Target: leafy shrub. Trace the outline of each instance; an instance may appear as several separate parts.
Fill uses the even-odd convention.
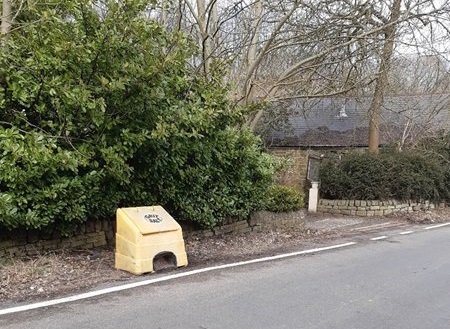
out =
[[[0,159],[0,225],[7,228],[23,227],[28,228],[39,228],[59,223],[59,230],[63,233],[69,233],[82,220],[86,219],[93,207],[94,196],[98,191],[98,184],[101,178],[101,174],[93,170],[88,170],[88,160],[79,156],[76,152],[61,149],[54,138],[46,138],[38,133],[21,134],[17,129],[4,129],[0,127],[0,148],[2,152]]]
[[[243,109],[232,108],[227,99],[228,89],[217,76],[206,78],[193,75],[186,65],[195,50],[183,34],[166,32],[161,26],[143,16],[149,1],[135,1],[124,3],[105,1],[101,16],[91,0],[67,0],[55,6],[53,2],[26,2],[17,18],[21,23],[19,29],[12,30],[9,36],[7,50],[0,53],[0,226],[10,229],[18,227],[56,229],[66,235],[85,219],[112,216],[118,207],[161,204],[178,219],[188,219],[209,227],[226,217],[245,216],[252,210],[259,208],[267,187],[272,184],[273,167],[271,158],[260,150],[260,140],[247,129],[238,128],[243,118]]]
[[[267,199],[265,209],[269,211],[276,212],[285,212],[298,210],[304,207],[304,195],[298,191],[290,187],[281,185],[273,185],[268,191]]]
[[[439,133],[432,137],[424,138],[418,146],[418,151],[422,152],[426,157],[433,159],[438,162],[444,167],[445,171],[445,177],[443,183],[446,187],[450,186],[450,133],[447,131],[443,131]]]
[[[321,193],[322,197],[333,199],[353,199],[370,200],[377,199],[381,200],[394,198],[400,200],[422,200],[441,201],[449,198],[450,192],[450,186],[445,184],[446,168],[435,159],[426,157],[420,153],[412,151],[397,152],[392,151],[382,153],[377,156],[366,154],[356,153],[345,156],[340,160],[336,158],[326,160],[320,166]]]
[[[258,140],[248,129],[230,128],[217,132],[206,134],[201,139],[180,139],[177,135],[171,136],[165,140],[165,146],[159,145],[154,151],[159,153],[160,157],[141,159],[144,168],[151,168],[146,181],[146,189],[155,195],[159,201],[168,206],[179,219],[190,219],[205,226],[212,226],[229,217],[246,217],[251,211],[261,207],[261,200],[272,182],[273,170],[271,158],[266,154],[262,153],[258,145]]]

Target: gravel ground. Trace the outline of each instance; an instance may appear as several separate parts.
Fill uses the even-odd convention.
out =
[[[214,264],[232,262],[284,252],[301,250],[328,243],[333,240],[359,234],[357,228],[373,224],[386,223],[390,225],[425,224],[450,221],[450,209],[443,209],[430,212],[420,212],[374,218],[342,217],[335,217],[328,215],[314,215],[308,214],[305,219],[306,227],[301,230],[283,230],[256,232],[239,235],[226,235],[218,237],[196,238],[185,241],[190,269],[208,266]],[[133,279],[134,275],[114,269],[114,250],[110,248],[102,248],[93,250],[76,250],[51,253],[22,259],[0,259],[0,302],[12,303],[37,301],[86,291],[102,284],[112,284]]]

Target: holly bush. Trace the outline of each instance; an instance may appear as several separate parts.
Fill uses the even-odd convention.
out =
[[[228,88],[220,79],[220,72],[207,79],[191,73],[187,64],[196,50],[192,43],[181,33],[169,33],[148,16],[148,1],[78,0],[24,2],[0,57],[0,226],[10,229],[20,227],[27,228],[54,229],[69,235],[76,226],[90,218],[111,217],[117,207],[161,204],[178,219],[191,220],[205,226],[211,226],[230,216],[246,216],[250,211],[262,207],[261,200],[272,180],[273,166],[271,158],[261,150],[259,139],[241,125],[245,110],[232,107],[227,100]]]

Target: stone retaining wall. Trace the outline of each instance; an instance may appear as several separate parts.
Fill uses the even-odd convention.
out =
[[[13,257],[30,256],[42,254],[46,252],[67,249],[86,249],[115,244],[115,224],[107,220],[89,222],[81,225],[76,235],[69,238],[65,238],[55,235],[48,237],[36,230],[4,232],[0,232],[0,257]],[[185,239],[200,237],[218,236],[226,234],[242,234],[250,232],[257,232],[266,229],[271,229],[283,227],[294,228],[300,228],[304,227],[304,213],[301,209],[300,211],[283,213],[273,213],[265,211],[255,212],[251,214],[249,220],[229,220],[222,225],[211,229],[201,230],[195,230],[191,228],[182,228]]]
[[[183,234],[186,239],[200,237],[205,237],[218,236],[226,234],[242,234],[250,232],[260,232],[258,231],[280,228],[304,228],[304,213],[303,209],[298,211],[281,213],[276,213],[265,211],[253,212],[247,220],[230,220],[220,226],[215,227],[211,229],[201,230],[194,230],[184,229]]]
[[[0,233],[0,257],[6,257],[29,256],[41,254],[49,251],[67,249],[87,249],[106,245],[114,240],[114,229],[113,224],[106,220],[100,220],[96,221],[90,221],[80,226],[76,235],[69,238],[65,238],[54,234],[50,236],[46,236],[42,233],[36,230],[27,230],[5,231]]]
[[[424,202],[420,202],[389,200],[385,201],[369,200],[334,200],[320,199],[318,205],[317,210],[318,212],[366,217],[377,216],[382,216],[397,212],[408,212],[432,209],[445,206],[445,204],[436,205],[428,201]]]

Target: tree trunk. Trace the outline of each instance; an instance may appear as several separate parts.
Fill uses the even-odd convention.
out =
[[[11,29],[11,14],[12,16],[11,7],[11,0],[3,0],[2,12],[1,25],[1,30],[0,30],[2,40],[1,41],[2,48],[5,48],[9,35],[9,33]]]
[[[257,51],[256,42],[259,41],[259,35],[262,16],[262,4],[261,0],[257,0],[254,5],[254,11],[255,19],[253,27],[254,31],[254,35],[252,37],[252,41],[247,56],[247,72],[244,80],[243,95],[244,103],[249,104],[255,101],[252,79],[264,56],[274,41],[279,32],[288,20],[298,8],[298,3],[296,2],[292,5],[291,9],[287,12],[277,24],[274,30],[269,38],[261,48],[258,54]],[[258,123],[264,114],[264,110],[258,110],[254,115],[249,117],[246,123],[254,132]]]
[[[368,148],[369,154],[378,154],[379,150],[379,127],[384,93],[388,78],[388,74],[389,66],[393,51],[396,31],[400,14],[400,10],[401,0],[395,0],[391,9],[391,17],[384,33],[385,38],[381,56],[381,60],[377,75],[375,89],[371,104],[369,111],[369,125]]]
[[[252,26],[253,34],[249,47],[247,57],[247,68],[250,68],[253,63],[257,60],[257,48],[259,41],[260,28],[260,24],[262,12],[262,4],[261,0],[257,0],[254,4],[253,22]],[[252,83],[253,79],[249,78],[245,83],[245,89],[244,93],[245,97],[245,103],[249,104],[254,102]]]
[[[212,48],[211,41],[208,31],[207,13],[205,0],[197,0],[197,13],[198,11],[197,17],[201,40],[200,45],[201,43],[202,55],[203,69],[205,76],[209,76],[210,67],[211,61]]]

